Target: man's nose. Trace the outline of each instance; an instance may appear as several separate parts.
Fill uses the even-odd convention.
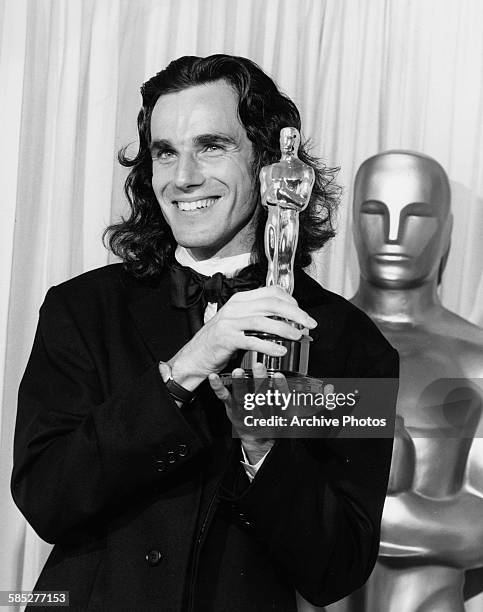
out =
[[[180,155],[178,160],[174,179],[175,185],[178,189],[185,190],[201,185],[204,182],[205,178],[201,170],[199,162],[192,153]]]

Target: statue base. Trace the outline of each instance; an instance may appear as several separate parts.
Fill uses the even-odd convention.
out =
[[[248,376],[250,376],[255,363],[262,363],[266,368],[269,377],[277,372],[281,372],[287,377],[307,376],[309,357],[309,347],[312,340],[311,336],[305,335],[299,340],[289,340],[273,334],[256,332],[244,332],[248,335],[252,335],[264,340],[268,340],[287,348],[286,355],[278,357],[270,356],[258,351],[248,351],[244,354],[240,368],[244,369]]]

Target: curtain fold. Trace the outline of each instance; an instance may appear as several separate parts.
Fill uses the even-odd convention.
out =
[[[313,152],[331,166],[341,166],[339,181],[345,189],[337,221],[338,237],[316,256],[312,274],[328,288],[350,298],[357,288],[358,271],[351,233],[351,198],[355,171],[367,157],[387,149],[409,149],[432,155],[445,167],[452,185],[454,226],[451,251],[440,292],[444,305],[483,326],[483,240],[483,3],[479,0],[427,0],[420,2],[401,0],[174,0],[0,0],[0,95],[2,135],[2,205],[0,209],[0,383],[2,391],[0,487],[1,589],[32,588],[48,549],[25,523],[8,495],[17,388],[31,348],[39,307],[48,288],[82,272],[106,264],[112,259],[100,242],[104,227],[127,211],[122,186],[127,171],[116,162],[117,150],[126,144],[136,151],[136,118],[140,103],[139,87],[143,81],[180,55],[224,52],[247,56],[260,64],[297,103],[302,114],[304,136],[312,138]]]

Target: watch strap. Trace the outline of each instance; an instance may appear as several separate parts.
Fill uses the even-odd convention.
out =
[[[174,380],[172,376],[172,370],[169,363],[161,361],[159,364],[159,369],[164,383],[168,391],[173,398],[183,404],[189,403],[195,399],[195,393],[185,388]]]
[[[175,381],[170,377],[165,384],[168,391],[174,399],[179,401],[183,403],[189,403],[195,399],[195,393],[186,389]]]

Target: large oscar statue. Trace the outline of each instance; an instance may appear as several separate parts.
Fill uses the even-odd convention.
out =
[[[297,157],[300,138],[297,128],[288,127],[281,130],[280,139],[281,159],[276,163],[263,167],[260,173],[260,186],[262,203],[268,213],[265,231],[265,250],[268,262],[266,286],[278,285],[292,295],[294,287],[294,259],[297,246],[299,229],[299,215],[308,205],[314,181],[314,170]],[[279,371],[287,375],[307,375],[310,337],[306,334],[298,341],[286,340],[272,334],[256,334],[288,347],[284,357],[272,357],[253,351],[246,354],[242,364],[244,368],[250,370],[255,362],[264,363],[269,374]]]
[[[448,253],[452,223],[449,182],[443,169],[433,158],[407,151],[390,151],[370,158],[363,163],[356,176],[354,196],[354,235],[361,271],[360,286],[352,301],[370,316],[400,354],[401,361],[398,415],[389,490],[384,510],[379,561],[361,596],[364,603],[348,609],[370,612],[461,612],[465,610],[463,592],[465,571],[483,565],[483,461],[482,428],[483,330],[443,307],[438,297],[437,286]]]

